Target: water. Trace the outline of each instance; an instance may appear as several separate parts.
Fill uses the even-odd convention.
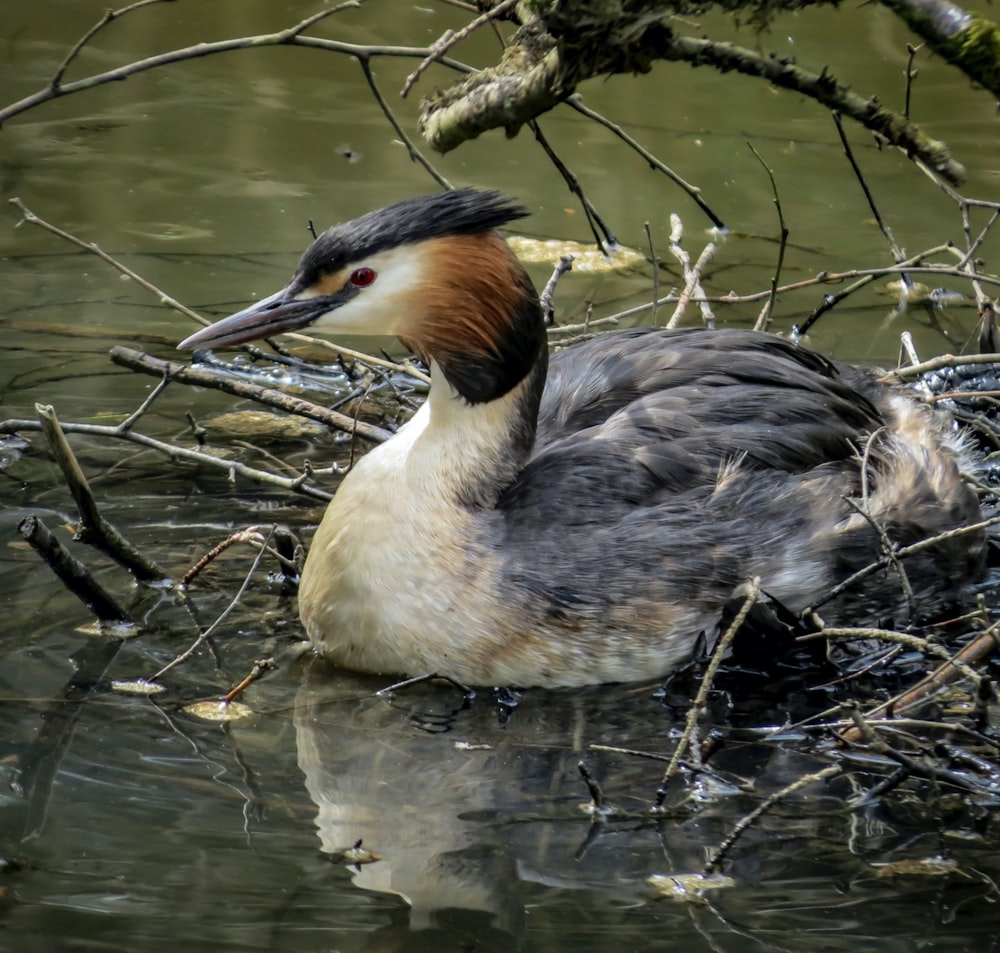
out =
[[[687,694],[661,700],[650,685],[561,693],[526,692],[505,728],[488,692],[465,707],[454,689],[437,685],[379,698],[384,682],[332,671],[289,654],[299,631],[293,604],[266,565],[211,647],[165,678],[168,692],[148,699],[109,690],[107,679],[148,677],[194,640],[197,624],[171,594],[137,589],[106,559],[75,545],[108,587],[154,627],[116,646],[77,630],[90,619],[19,539],[16,523],[34,512],[56,530],[75,519],[69,493],[36,435],[31,449],[2,471],[0,598],[7,611],[0,650],[0,804],[0,949],[573,950],[991,950],[998,940],[996,834],[990,815],[924,788],[851,811],[844,802],[883,773],[882,766],[807,788],[754,826],[733,848],[724,871],[735,883],[691,904],[657,896],[650,875],[697,872],[759,798],[831,760],[799,735],[763,739],[749,729],[824,709],[836,695],[794,666],[765,680],[727,676],[709,714],[728,742],[711,760],[722,780],[672,788],[663,817],[646,815],[664,764],[591,748],[595,743],[668,754],[683,723]],[[199,60],[50,103],[7,123],[0,144],[2,190],[53,223],[103,247],[176,297],[214,316],[281,285],[307,239],[306,220],[322,225],[433,187],[386,127],[353,61],[313,51],[269,49]],[[777,225],[769,183],[745,142],[749,138],[774,169],[791,234],[783,280],[890,261],[826,115],[794,96],[749,82],[660,63],[650,76],[587,84],[584,95],[697,186],[733,231],[705,275],[711,293],[765,290],[775,265]],[[167,358],[192,325],[91,255],[26,224],[10,208],[0,239],[5,271],[0,403],[3,417],[33,417],[35,402],[52,403],[65,421],[115,423],[134,410],[157,382],[110,365],[106,351],[121,342]],[[322,507],[212,471],[172,466],[150,451],[93,436],[72,441],[107,516],[177,577],[233,528],[278,520],[308,538]],[[664,259],[669,211],[682,213],[693,256],[708,238],[696,207],[602,130],[561,109],[542,124],[622,241],[645,249],[645,220]],[[153,7],[112,24],[71,69],[71,78],[194,41],[281,28],[312,11],[305,4],[240,2]],[[859,90],[899,90],[908,36],[884,11],[816,11],[780,22],[764,41],[770,48],[828,62]],[[820,321],[809,343],[847,359],[894,361],[900,329],[912,330],[922,355],[959,349],[976,328],[967,285],[946,281],[966,301],[892,317],[893,301],[876,282]],[[526,133],[511,142],[492,134],[434,162],[453,182],[507,188],[529,205],[528,235],[588,240],[581,214]],[[969,166],[968,195],[997,196],[994,105],[939,62],[924,57],[915,93],[915,114]],[[861,130],[847,129],[882,212],[909,253],[963,236],[954,205],[900,156],[878,152]],[[48,0],[5,12],[0,87],[4,103],[38,90],[99,11],[85,4]],[[462,19],[448,8],[376,4],[330,21],[316,33],[355,42],[428,43]],[[557,292],[561,321],[579,321],[593,302],[596,317],[649,299],[649,268],[565,276]],[[142,432],[192,445],[185,412],[201,420],[243,404],[224,395],[172,385],[143,420]],[[247,691],[252,718],[226,726],[200,721],[183,706],[228,691],[261,657],[276,657],[279,670]],[[191,590],[202,626],[227,606],[254,554],[235,546]],[[296,440],[265,447],[293,464],[347,459],[342,443]],[[577,765],[582,759],[620,813],[593,824]],[[815,287],[780,300],[775,327],[785,331],[822,300]],[[884,875],[887,862],[938,857],[955,862],[952,873]],[[377,79],[392,102],[413,62],[378,60]],[[382,859],[356,868],[336,853],[359,840]],[[717,309],[722,323],[751,325],[757,305]],[[494,55],[486,34],[460,51],[471,62]],[[414,132],[415,103],[396,105],[405,127]],[[1000,250],[993,235],[980,252],[992,267]],[[540,284],[552,266],[532,267]]]

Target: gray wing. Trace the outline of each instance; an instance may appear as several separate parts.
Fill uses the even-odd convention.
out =
[[[771,335],[735,330],[710,332],[636,329],[601,336],[554,356],[542,401],[534,455],[498,503],[511,524],[525,520],[610,522],[637,506],[653,506],[714,485],[724,464],[742,459],[745,468],[793,474],[856,457],[858,436],[882,426],[880,414],[868,399],[840,381],[833,363]]]

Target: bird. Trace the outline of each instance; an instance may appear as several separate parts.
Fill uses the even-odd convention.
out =
[[[779,335],[734,328],[669,330],[647,327],[613,330],[549,355],[545,320],[536,287],[498,230],[530,213],[498,190],[464,188],[398,202],[325,230],[308,245],[287,287],[185,338],[180,349],[220,348],[303,328],[344,335],[394,336],[428,363],[431,382],[426,402],[391,438],[362,455],[338,486],[309,546],[299,588],[299,615],[316,652],[345,669],[388,675],[441,675],[468,685],[559,688],[660,678],[685,665],[718,628],[721,615],[755,578],[774,604],[799,615],[823,600],[823,621],[872,622],[956,605],[984,568],[983,532],[955,534],[829,599],[832,590],[887,551],[975,523],[980,514],[978,497],[962,474],[973,466],[969,445],[950,419],[906,390],[881,383],[876,369],[839,364]]]

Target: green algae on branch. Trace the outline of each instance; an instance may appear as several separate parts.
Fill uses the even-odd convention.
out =
[[[938,54],[996,96],[1000,96],[1000,27],[988,19],[970,14],[948,0],[882,0],[883,4],[894,12]]]

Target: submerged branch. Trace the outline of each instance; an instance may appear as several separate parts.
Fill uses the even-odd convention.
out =
[[[82,542],[94,545],[141,581],[150,582],[167,578],[168,574],[120,534],[118,530],[103,517],[84,474],[70,446],[53,407],[49,405],[35,405],[42,430],[80,513],[78,537]]]
[[[308,472],[293,478],[282,477],[274,473],[247,466],[241,462],[178,446],[121,427],[76,423],[63,423],[62,428],[67,433],[76,433],[125,440],[163,454],[171,459],[226,470],[232,475],[238,475],[253,481],[293,491],[317,500],[330,501],[332,494],[307,482]],[[9,434],[24,431],[41,431],[41,425],[37,420],[23,419],[8,419],[0,422],[0,434]]]
[[[115,346],[110,353],[111,359],[116,364],[159,377],[166,375],[176,382],[212,388],[236,396],[254,400],[318,422],[345,433],[378,443],[383,442],[393,435],[388,430],[323,407],[310,401],[289,395],[273,388],[267,388],[229,376],[224,376],[210,370],[190,366],[183,362],[168,361],[122,346]]]
[[[131,624],[133,621],[127,611],[97,581],[87,566],[75,558],[49,530],[42,520],[35,516],[28,516],[18,524],[18,530],[21,535],[42,558],[68,590],[80,599],[101,623],[120,624]]]

